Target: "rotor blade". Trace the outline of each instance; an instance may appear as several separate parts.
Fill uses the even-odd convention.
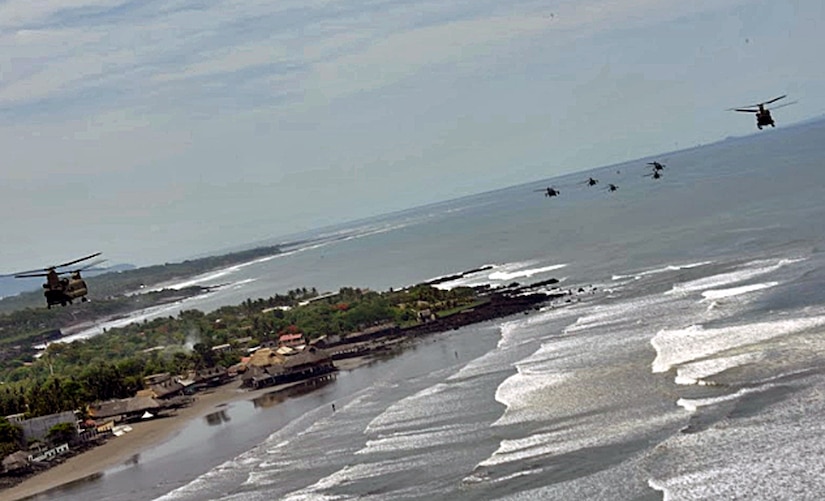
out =
[[[98,259],[81,267],[71,271],[72,273],[87,270],[108,260],[106,259]]]
[[[102,252],[98,252],[91,255],[58,265],[55,266],[55,268],[70,266],[70,265],[78,263],[95,257],[100,255],[101,253]]]
[[[786,97],[788,95],[783,95],[778,97],[777,97],[763,103],[761,104],[770,104]]]
[[[772,110],[780,109],[781,108],[798,103],[798,101],[794,101],[792,102],[784,103],[780,105],[773,107],[769,108]]]
[[[736,108],[734,109],[729,109],[729,111],[745,112],[752,113],[757,113],[759,110],[748,109],[744,108]]]
[[[44,277],[48,275],[49,274],[44,272],[40,272],[38,273],[28,273],[18,274],[14,275],[14,278],[19,278],[38,277]]]
[[[49,270],[39,269],[31,269],[33,270],[29,270],[17,272],[10,274],[4,275],[0,275],[0,277],[17,277],[23,275],[29,275],[42,273],[44,277],[46,272]]]

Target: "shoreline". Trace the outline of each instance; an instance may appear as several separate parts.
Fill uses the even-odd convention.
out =
[[[31,498],[73,483],[104,474],[108,470],[124,465],[128,465],[133,457],[156,447],[178,434],[192,421],[202,418],[216,409],[240,400],[253,400],[263,395],[280,392],[305,382],[305,380],[250,391],[240,388],[240,381],[236,379],[231,382],[199,394],[190,406],[179,409],[175,414],[146,421],[131,423],[132,431],[119,437],[111,438],[104,443],[67,459],[63,463],[28,477],[18,484],[0,492],[0,498],[4,501],[17,501]],[[339,371],[350,371],[372,362],[372,357],[364,356],[337,361],[336,366]]]
[[[181,432],[188,424],[213,412],[218,408],[240,400],[253,400],[264,395],[278,393],[308,381],[302,380],[253,390],[241,389],[239,378],[196,395],[193,403],[166,417],[131,423],[132,431],[71,457],[55,466],[29,476],[16,485],[0,492],[0,499],[11,501],[29,499],[70,484],[103,475],[108,470],[132,463],[137,455],[157,447]],[[386,353],[404,349],[432,334],[445,333],[469,325],[522,313],[526,314],[543,304],[564,297],[572,292],[551,294],[531,292],[532,286],[518,286],[506,292],[492,292],[487,303],[443,318],[410,327],[364,335],[329,348],[333,353],[345,346],[360,347],[355,356],[333,357],[337,371],[350,371],[367,364]]]

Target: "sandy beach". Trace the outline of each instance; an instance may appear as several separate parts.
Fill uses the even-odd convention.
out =
[[[236,380],[227,384],[196,395],[195,401],[189,406],[178,410],[174,415],[153,420],[130,423],[132,431],[121,436],[112,438],[102,445],[70,458],[63,463],[31,477],[14,487],[0,493],[0,501],[12,501],[28,498],[66,484],[90,477],[122,464],[128,463],[135,455],[152,448],[166,441],[177,433],[192,420],[198,419],[231,402],[244,399],[252,400],[265,394],[277,392],[303,382],[298,382],[250,391],[240,388],[240,381]],[[358,357],[334,362],[338,370],[352,370],[369,362],[370,357]]]

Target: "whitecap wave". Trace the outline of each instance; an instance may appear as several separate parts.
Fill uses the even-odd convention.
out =
[[[799,262],[805,259],[782,259],[777,261],[768,261],[762,260],[752,262],[740,269],[674,285],[672,289],[664,294],[688,294],[699,291],[706,291],[749,280],[775,271],[785,266]]]
[[[725,357],[719,357],[707,360],[702,360],[685,364],[677,368],[675,383],[682,385],[696,385],[709,384],[706,379],[729,369],[749,364],[759,363],[765,359],[765,355],[760,352],[755,352]]]
[[[556,264],[547,266],[509,271],[497,271],[489,274],[488,278],[491,280],[502,281],[506,281],[524,277],[528,277],[561,269],[567,266],[567,264]]]
[[[638,280],[646,276],[664,273],[671,271],[676,271],[710,265],[714,261],[703,261],[699,262],[677,265],[668,265],[664,267],[651,269],[631,274],[618,274],[612,276],[612,280],[616,281],[620,280],[631,279]]]
[[[710,300],[732,297],[773,287],[780,283],[776,281],[771,281],[773,282],[760,283],[724,289],[713,289],[704,291],[701,293],[704,298]]]
[[[650,342],[656,351],[656,357],[651,367],[654,373],[665,372],[676,366],[716,355],[725,351],[744,347],[794,333],[825,326],[825,315],[811,316],[706,329],[701,325],[693,325],[683,329],[663,330],[659,331]]]

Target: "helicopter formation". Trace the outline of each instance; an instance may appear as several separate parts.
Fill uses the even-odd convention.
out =
[[[105,259],[99,259],[73,269],[63,269],[97,257],[102,254],[98,252],[93,254],[64,263],[40,269],[21,272],[11,275],[15,278],[45,277],[47,282],[42,285],[48,309],[55,305],[65,306],[72,303],[75,299],[80,299],[82,303],[87,301],[88,287],[80,273],[105,261]]]
[[[738,108],[731,108],[727,111],[745,112],[754,114],[756,119],[757,128],[761,130],[765,127],[775,127],[775,122],[771,113],[771,109],[775,110],[790,105],[795,104],[797,101],[788,102],[774,107],[770,109],[767,106],[786,98],[787,93],[772,99],[751,105],[745,106]],[[658,161],[647,162],[652,171],[643,176],[658,180],[662,178],[665,165]],[[544,189],[534,191],[544,192],[546,197],[552,197],[560,195],[560,191],[551,186]],[[592,187],[598,184],[599,180],[589,176],[582,184]],[[618,186],[612,183],[607,186],[608,192],[613,192],[618,190]],[[620,174],[620,170],[615,173]]]
[[[662,172],[665,170],[666,165],[658,161],[653,161],[646,164],[651,168],[651,172],[643,176],[658,180],[663,176]],[[533,190],[537,192],[543,192],[546,197],[554,197],[560,195],[560,190],[552,186],[546,188]],[[599,184],[599,180],[591,176],[580,183],[592,187]],[[605,188],[605,190],[609,192],[614,192],[619,189],[618,185],[609,182]],[[617,175],[621,173],[621,171],[617,171]]]
[[[78,298],[83,302],[87,301],[88,287],[80,273],[106,260],[104,259],[97,260],[75,269],[61,269],[98,257],[102,253],[98,252],[93,254],[64,263],[40,269],[17,273],[12,275],[16,278],[45,277],[47,282],[42,285],[48,309],[56,305],[66,306]],[[738,108],[732,108],[728,110],[755,114],[758,130],[768,126],[775,127],[775,122],[767,106],[788,97],[784,95],[762,102]],[[665,165],[657,161],[646,163],[652,171],[644,176],[656,180],[662,178]],[[544,196],[550,198],[559,196],[561,192],[552,185],[535,191],[544,193]],[[590,187],[597,186],[599,180],[589,176],[583,183]],[[610,192],[616,192],[618,188],[617,184],[609,183],[605,189]],[[793,101],[773,107],[773,110],[797,103]]]

